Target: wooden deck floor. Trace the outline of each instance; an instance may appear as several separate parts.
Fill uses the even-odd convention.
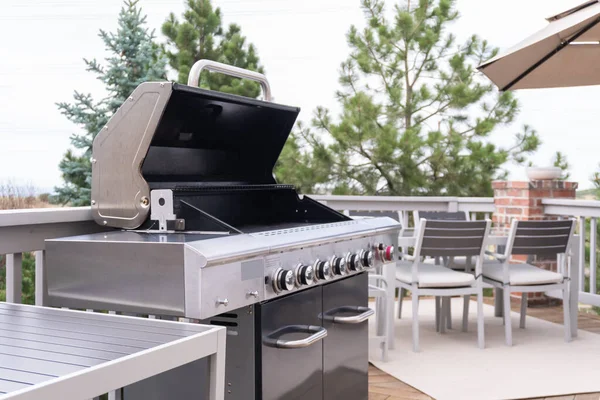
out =
[[[432,400],[432,398],[403,382],[370,365],[369,368],[369,400]],[[541,307],[537,308],[528,308],[527,315],[552,322],[558,323],[562,323],[563,316],[562,307]],[[579,329],[600,334],[600,317],[592,314],[580,312],[578,317]],[[583,394],[531,399],[532,400],[600,400],[600,393]],[[518,305],[513,303],[513,309],[518,312]]]

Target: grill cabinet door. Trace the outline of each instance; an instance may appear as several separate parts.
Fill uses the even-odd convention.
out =
[[[368,398],[368,321],[360,321],[371,312],[367,309],[368,303],[368,281],[367,272],[344,279],[323,286],[323,326],[327,329],[328,335],[324,340],[324,399],[364,400]]]
[[[312,333],[289,333],[271,335],[276,331],[286,327],[312,326],[314,330],[323,330],[319,316],[322,310],[322,288],[319,286],[262,304],[259,308],[262,334],[261,356],[259,368],[262,367],[262,390],[256,399],[269,400],[323,400],[322,362],[323,356],[323,340],[318,340],[306,347],[296,348],[274,348],[271,339],[277,340],[294,341],[318,336],[318,332]]]

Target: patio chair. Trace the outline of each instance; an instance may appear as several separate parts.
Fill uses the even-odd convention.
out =
[[[429,220],[464,221],[469,221],[469,214],[463,211],[452,212],[442,211],[417,211],[413,213],[416,227],[418,221],[422,218]],[[449,298],[441,299],[436,296],[436,329],[440,332],[444,332],[446,328],[452,329],[451,303]],[[452,269],[467,272],[471,272],[473,266],[471,257],[460,256],[458,257],[444,257],[426,258],[423,262],[431,264],[442,264]],[[464,296],[463,311],[463,331],[467,330],[470,296]],[[398,312],[398,318],[401,318],[402,308],[402,301],[400,301]],[[399,295],[401,299],[406,295],[406,290],[400,289]],[[445,321],[442,327],[441,321]],[[489,261],[484,258],[484,262]]]
[[[370,273],[368,277],[368,294],[370,298],[381,299],[380,306],[376,308],[375,319],[376,317],[376,326],[379,326],[378,322],[381,318],[383,322],[383,334],[369,335],[369,341],[377,343],[381,349],[381,360],[385,362],[388,360],[389,339],[388,338],[388,323],[393,322],[394,321],[389,321],[387,310],[388,288],[389,284],[387,280],[384,276]]]
[[[483,298],[481,273],[482,267],[482,261],[485,254],[485,241],[489,233],[491,221],[440,221],[421,219],[418,226],[418,233],[412,261],[401,261],[397,263],[396,274],[396,286],[411,291],[413,316],[412,324],[413,336],[413,348],[414,352],[419,352],[419,331],[418,312],[419,296],[427,295],[445,298],[458,295],[466,296],[477,295],[478,307],[478,343],[480,348],[484,348]],[[475,271],[476,275],[454,270],[441,265],[422,263],[422,257],[449,257],[460,256],[475,257],[476,261]]]
[[[570,250],[571,240],[574,232],[576,220],[546,221],[523,221],[513,220],[504,254],[489,253],[497,259],[497,263],[487,263],[483,265],[483,281],[503,290],[503,309],[506,345],[512,346],[512,335],[510,294],[514,292],[521,292],[520,328],[525,328],[527,293],[554,290],[562,290],[565,336],[565,341],[569,342],[571,338],[569,295],[569,280],[566,265],[566,255]],[[559,269],[562,273],[545,270],[525,262],[511,260],[513,255],[540,256],[545,257],[556,256],[559,263]]]
[[[393,275],[386,278],[382,275],[385,271],[380,267],[369,272],[369,297],[374,297],[376,301],[376,307],[375,305],[377,331],[376,335],[370,338],[374,341],[380,341],[383,351],[382,360],[387,359],[387,352],[388,348],[393,348],[393,330],[388,329],[389,325],[394,323],[393,318],[386,318],[389,309],[391,315],[394,312],[389,308],[393,308],[395,295],[395,287],[391,281],[393,280]],[[387,217],[391,218],[402,223],[402,213],[397,211],[360,211],[350,210],[347,214],[353,218],[364,218]],[[385,295],[381,292],[385,290]],[[389,274],[393,274],[392,270]]]

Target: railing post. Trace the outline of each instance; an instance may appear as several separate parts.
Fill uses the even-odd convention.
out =
[[[597,270],[596,255],[597,233],[597,219],[594,217],[592,217],[590,227],[590,293],[595,294],[597,290],[596,283]]]
[[[448,212],[457,212],[458,210],[458,202],[457,200],[453,200],[448,202]]]
[[[586,231],[586,217],[582,216],[579,219],[579,237],[580,235],[579,249],[578,249],[580,257],[579,258],[579,286],[582,291],[585,289],[585,253],[586,249],[585,245]]]
[[[22,299],[22,253],[6,254],[6,301],[10,303],[21,303]]]
[[[40,250],[35,252],[35,305],[41,306],[44,305],[44,250]]]

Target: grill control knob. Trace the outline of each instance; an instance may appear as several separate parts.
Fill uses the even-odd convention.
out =
[[[314,281],[314,270],[312,266],[305,265],[299,264],[296,269],[296,279],[298,286],[305,285],[311,285]]]
[[[360,260],[363,267],[364,268],[371,268],[373,265],[374,258],[373,256],[373,252],[369,250],[362,250],[360,253]]]
[[[382,243],[377,244],[377,249],[381,259],[385,262],[388,261],[393,261],[394,257],[394,246],[387,246]]]
[[[349,256],[348,261],[348,266],[351,271],[358,271],[362,269],[361,257],[357,254],[353,253]]]
[[[332,261],[333,273],[336,275],[343,275],[346,273],[347,263],[346,257],[333,257]]]
[[[278,268],[273,275],[272,281],[273,283],[273,289],[278,293],[284,291],[289,291],[293,289],[295,284],[295,280],[293,272],[289,270],[285,270],[281,268]]]
[[[383,259],[386,261],[393,261],[394,259],[394,246],[386,246],[386,247],[383,253]]]
[[[331,265],[328,261],[324,261],[318,260],[315,263],[316,271],[316,275],[319,280],[328,280],[332,278],[332,272]]]

